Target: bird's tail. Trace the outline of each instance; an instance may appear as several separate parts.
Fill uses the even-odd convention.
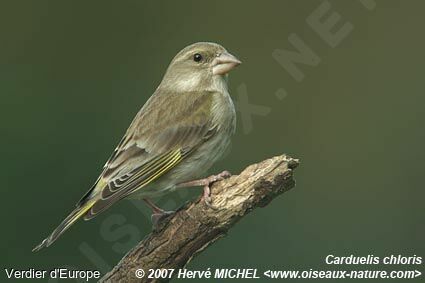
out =
[[[51,234],[32,250],[33,252],[38,251],[43,248],[49,246],[56,240],[75,222],[82,216],[93,206],[95,202],[93,201],[88,201],[87,203],[83,204],[72,211],[62,222]]]

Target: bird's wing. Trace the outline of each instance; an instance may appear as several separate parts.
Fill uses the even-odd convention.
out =
[[[176,166],[200,144],[214,135],[218,125],[214,124],[211,113],[214,96],[218,93],[210,92],[166,93],[162,92],[154,94],[137,115],[130,126],[124,137],[106,164],[102,173],[94,186],[80,201],[77,207],[89,201],[95,201],[85,215],[84,219],[91,219],[117,201],[140,189],[155,180]]]

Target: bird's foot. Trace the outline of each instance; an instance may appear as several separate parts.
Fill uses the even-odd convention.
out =
[[[212,201],[211,194],[210,186],[209,185],[205,185],[203,189],[203,192],[202,199],[207,206],[212,209],[217,209],[216,207],[212,205]]]
[[[168,216],[176,212],[174,211],[168,211],[164,210],[153,203],[150,199],[146,198],[144,200],[147,205],[151,208],[152,212],[151,219],[154,229],[157,229],[160,223]]]
[[[180,184],[179,187],[201,186],[203,186],[204,187],[202,199],[207,206],[213,209],[218,209],[212,205],[211,201],[211,190],[210,188],[213,183],[219,181],[223,180],[230,177],[231,173],[228,171],[224,171],[216,175],[212,175],[206,178],[187,182]]]
[[[231,177],[232,174],[228,171],[226,170],[216,175],[212,175],[206,178],[205,178],[210,185],[215,182],[223,180],[228,178]]]
[[[175,211],[166,211],[164,210],[160,213],[152,213],[151,218],[152,224],[154,229],[156,230],[164,219],[168,217],[167,216],[171,215],[175,213]]]

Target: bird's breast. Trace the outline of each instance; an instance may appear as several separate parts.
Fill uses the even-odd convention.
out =
[[[235,108],[232,100],[227,90],[216,93],[213,100],[212,109],[213,121],[215,125],[217,125],[218,130],[222,132],[228,132],[231,136],[234,132],[236,127],[236,117]]]

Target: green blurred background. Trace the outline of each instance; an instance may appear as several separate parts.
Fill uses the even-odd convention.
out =
[[[337,47],[332,48],[306,23],[306,19],[323,1],[113,1],[1,1],[0,12],[1,181],[1,267],[49,269],[62,266],[107,271],[138,241],[151,230],[148,209],[124,200],[91,222],[79,222],[51,247],[34,254],[30,250],[58,224],[96,179],[104,163],[138,110],[158,85],[170,60],[183,47],[196,41],[213,41],[221,44],[242,60],[244,64],[230,74],[230,89],[235,101],[248,97],[251,106],[240,106],[238,127],[231,152],[210,171],[215,172],[227,169],[236,174],[248,164],[283,153],[302,159],[296,173],[297,187],[276,199],[266,208],[256,210],[241,221],[222,239],[194,259],[187,267],[194,270],[221,267],[251,267],[263,270],[344,269],[424,270],[423,266],[328,266],[323,262],[326,255],[386,255],[425,256],[424,186],[425,58],[424,15],[425,1],[376,1],[376,7],[365,6],[362,1],[330,1],[331,9],[326,18],[335,10],[342,16],[333,31],[340,29],[344,22],[350,22],[354,28]],[[295,50],[287,38],[295,32],[321,59],[317,66],[297,65],[306,77],[298,83],[271,55],[275,49]],[[174,194],[158,201],[165,207],[174,208],[201,193],[201,188]],[[286,95],[276,95],[276,90],[286,89]],[[405,278],[390,282],[406,282]]]

